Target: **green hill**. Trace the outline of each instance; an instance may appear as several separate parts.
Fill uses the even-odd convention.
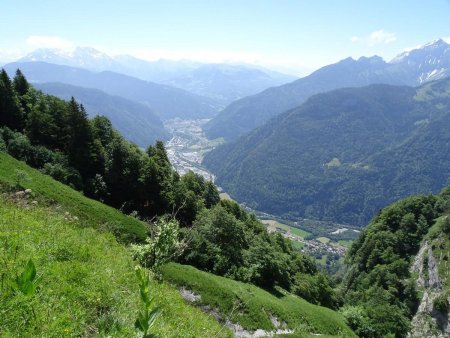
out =
[[[82,193],[78,192],[63,184],[58,182],[36,170],[31,168],[24,163],[13,158],[6,153],[0,152],[0,182],[4,184],[13,185],[19,183],[25,187],[32,189],[35,193],[40,195],[50,203],[54,203],[59,205],[74,216],[77,216],[82,224],[98,229],[108,229],[116,233],[118,237],[127,242],[134,241],[141,241],[145,239],[147,232],[147,228],[146,224],[132,217],[124,215],[119,211],[94,200],[86,198]]]
[[[376,85],[360,88],[348,88],[314,96],[304,104],[273,119],[266,124],[233,143],[219,147],[206,155],[203,163],[217,175],[217,184],[221,186],[235,199],[255,209],[277,215],[312,218],[359,225],[365,225],[379,209],[398,199],[412,194],[436,192],[449,183],[450,154],[446,149],[450,149],[450,94],[450,79],[427,84],[417,89],[407,87]]]
[[[0,152],[0,254],[2,261],[0,268],[1,283],[0,322],[0,332],[6,336],[21,337],[102,336],[129,337],[135,335],[134,324],[139,307],[138,282],[134,272],[135,264],[126,248],[119,244],[108,228],[112,229],[119,238],[128,240],[142,238],[146,232],[144,224],[111,208],[83,196],[78,192],[59,183],[5,154]],[[151,281],[151,290],[161,311],[161,316],[156,322],[154,332],[161,337],[209,337],[213,336],[228,337],[229,333],[211,317],[184,302],[176,289],[164,283]],[[10,282],[23,271],[29,258],[34,262],[40,282],[34,295],[26,296],[12,292]],[[19,176],[22,188],[32,189],[30,194],[15,193],[15,187]]]
[[[352,245],[347,256],[348,269],[342,284],[342,289],[346,305],[343,311],[347,318],[353,318],[351,325],[358,335],[365,337],[383,337],[388,334],[395,334],[395,337],[406,337],[409,331],[413,337],[427,337],[448,336],[450,283],[448,265],[448,259],[450,251],[450,186],[437,195],[422,195],[412,196],[391,205],[380,211]]]
[[[296,334],[303,337],[315,335],[330,335],[344,337],[354,337],[353,333],[346,325],[341,315],[327,308],[311,304],[300,298],[289,294],[273,294],[252,285],[235,281],[198,270],[192,267],[172,263],[163,267],[163,274],[166,279],[192,293],[196,304],[218,312],[218,315],[240,325],[245,330],[251,332],[261,328],[269,332],[278,329],[292,330]]]

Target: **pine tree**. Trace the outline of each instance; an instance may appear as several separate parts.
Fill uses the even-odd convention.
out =
[[[96,160],[96,154],[92,153],[95,148],[93,135],[90,124],[83,106],[78,104],[73,97],[72,97],[68,105],[67,116],[68,139],[67,152],[70,164],[76,168],[81,174],[85,181],[86,180],[93,178],[99,169],[99,164]]]
[[[21,96],[25,95],[28,91],[30,87],[29,83],[28,82],[23,74],[20,70],[21,69],[17,69],[13,82],[14,88],[16,92],[19,96]]]
[[[14,89],[11,81],[8,75],[4,69],[0,73],[0,126],[6,126],[14,130],[21,130],[23,127],[23,113],[18,99]]]

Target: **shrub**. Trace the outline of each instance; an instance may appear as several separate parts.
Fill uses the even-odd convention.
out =
[[[443,218],[442,227],[442,231],[447,234],[450,234],[450,218],[449,216],[445,216],[444,220]]]
[[[152,230],[152,237],[147,237],[145,244],[136,244],[131,246],[131,248],[134,258],[142,265],[156,271],[163,264],[181,255],[184,249],[184,242],[179,239],[179,223],[174,219],[163,218],[158,219],[153,225]]]
[[[360,337],[374,337],[374,331],[369,322],[367,315],[362,307],[356,306],[345,306],[340,311],[344,318],[347,325]]]
[[[6,149],[6,144],[2,137],[2,136],[0,132],[0,152],[3,152],[1,151],[5,152],[7,148]]]
[[[441,294],[436,298],[434,299],[433,304],[434,309],[442,313],[448,313],[450,306],[447,295],[445,294]]]

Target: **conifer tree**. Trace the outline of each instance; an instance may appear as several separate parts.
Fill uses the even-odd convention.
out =
[[[17,69],[13,82],[14,88],[16,92],[19,96],[22,96],[26,94],[30,87],[29,83],[28,82],[23,74],[20,70],[21,69]]]
[[[8,75],[4,69],[0,73],[0,126],[6,126],[14,130],[21,130],[23,127],[23,113],[18,99],[11,81]]]

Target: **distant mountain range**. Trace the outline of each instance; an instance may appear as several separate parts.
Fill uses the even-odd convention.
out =
[[[429,81],[444,78],[450,75],[450,46],[442,40],[437,40],[420,48],[401,54],[389,62],[385,62],[381,58],[376,56],[368,58],[363,57],[358,60],[349,58],[322,68],[308,76],[284,85],[267,89],[261,93],[235,101],[223,110],[205,126],[206,135],[212,139],[222,137],[229,141],[235,140],[240,136],[263,124],[271,118],[289,109],[297,107],[312,95],[344,87],[358,87],[380,83],[396,85],[403,85],[416,86]]]
[[[257,93],[267,88],[294,81],[297,77],[280,73],[256,66],[231,64],[205,64],[197,62],[162,60],[150,62],[127,55],[112,57],[93,48],[82,48],[78,47],[73,52],[69,53],[53,49],[38,49],[18,60],[18,62],[44,62],[86,69],[96,72],[111,71],[135,77],[144,80],[167,85],[185,90],[195,94],[213,99],[216,104],[224,106],[240,98]]]
[[[405,86],[373,85],[360,88],[346,88],[312,96],[303,105],[279,115],[235,142],[219,147],[206,155],[204,163],[217,177],[217,184],[223,187],[231,196],[255,209],[278,215],[312,218],[364,226],[379,209],[398,199],[412,194],[436,192],[450,183],[450,78],[424,84],[417,89]],[[375,74],[381,59],[357,61],[346,60],[342,63],[355,66],[364,63],[373,70],[370,74]]]
[[[98,89],[110,95],[116,95],[148,106],[163,120],[178,117],[186,119],[211,117],[217,113],[217,107],[211,99],[193,94],[183,90],[142,80],[125,75],[109,71],[105,71],[98,73],[79,68],[53,64],[45,62],[36,62],[22,62],[10,63],[2,67],[12,76],[17,69],[21,70],[30,82],[37,83],[55,82],[68,84],[81,87]]]
[[[102,115],[108,117],[112,123],[113,127],[117,129],[124,137],[142,147],[146,147],[151,144],[154,144],[156,140],[167,140],[170,134],[165,130],[161,120],[152,110],[145,105],[116,96],[109,95],[97,89],[84,88],[60,83],[39,83],[34,86],[48,94],[54,95],[63,99],[68,100],[73,96],[76,100],[84,106],[89,116]]]

